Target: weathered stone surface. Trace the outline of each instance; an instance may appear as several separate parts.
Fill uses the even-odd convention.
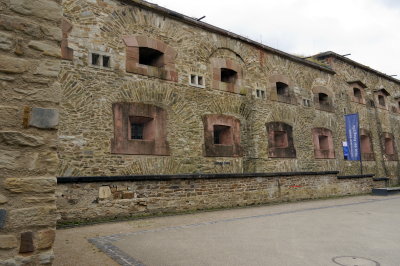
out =
[[[21,233],[19,254],[20,253],[29,253],[34,251],[33,238],[33,232],[24,232],[22,233]]]
[[[22,73],[28,70],[31,65],[30,61],[25,59],[13,57],[6,55],[0,55],[0,72],[15,74],[16,73]]]
[[[13,169],[17,168],[19,164],[18,161],[19,157],[21,156],[21,152],[17,151],[2,151],[0,154],[0,169],[2,168],[9,169]]]
[[[46,55],[58,58],[61,58],[61,52],[60,47],[53,45],[40,41],[30,41],[28,45],[30,48],[43,52],[43,55]]]
[[[3,209],[0,209],[0,229],[1,229],[5,226],[7,217],[7,210]]]
[[[17,238],[13,235],[0,235],[0,249],[9,249],[16,248],[18,244]]]
[[[8,202],[8,198],[4,195],[0,193],[0,204],[4,204]]]
[[[33,74],[40,75],[51,77],[57,77],[60,69],[60,63],[59,61],[49,60],[42,60],[39,64],[39,65]]]
[[[3,266],[16,266],[18,265],[16,260],[14,259],[6,259],[8,260],[0,261],[0,265]]]
[[[18,117],[19,110],[17,107],[13,106],[6,106],[0,105],[0,125],[5,126],[3,127],[17,126],[21,124],[21,121],[17,121],[19,120],[14,118],[17,117]]]
[[[31,109],[31,118],[28,125],[33,126],[39,128],[45,129],[49,129],[54,128],[58,125],[59,121],[59,112],[57,109],[41,108],[36,108],[36,107]]]
[[[41,29],[44,34],[49,38],[53,40],[60,41],[61,41],[62,37],[61,30],[59,27],[56,27],[41,25]]]
[[[46,249],[51,248],[54,242],[55,238],[55,230],[49,229],[51,230],[43,230],[38,232],[37,237],[37,249]]]
[[[0,49],[5,50],[7,50],[6,51],[11,49],[13,45],[13,39],[12,35],[4,32],[0,32]]]
[[[15,131],[0,131],[0,141],[9,145],[22,146],[38,147],[44,144],[43,138],[36,136],[25,134],[21,132]]]
[[[46,203],[54,203],[56,201],[56,197],[54,196],[50,196],[48,197],[27,197],[22,199],[24,202],[29,203],[41,204]]]
[[[25,193],[29,192],[42,193],[54,193],[56,186],[56,179],[51,177],[35,177],[33,178],[8,178],[4,181],[4,185],[5,189],[15,193]]]
[[[52,263],[54,259],[54,256],[53,251],[50,251],[40,254],[39,258],[39,262],[43,265],[48,265]]]
[[[106,199],[111,197],[112,195],[111,190],[109,186],[101,186],[99,189],[99,196],[98,194],[99,199]]]
[[[37,37],[41,37],[42,33],[40,27],[40,26],[28,19],[23,18],[15,16],[4,15],[0,15],[0,28],[8,30],[19,31],[21,31],[31,36]]]
[[[60,19],[61,15],[61,8],[55,1],[41,0],[32,1],[28,0],[14,0],[10,2],[10,8],[14,11],[21,14],[26,15],[34,16],[48,20],[52,20],[56,21]]]
[[[7,224],[7,228],[14,229],[18,229],[36,226],[50,227],[54,227],[58,218],[56,211],[56,207],[52,205],[47,206],[11,210],[9,216],[10,222]]]

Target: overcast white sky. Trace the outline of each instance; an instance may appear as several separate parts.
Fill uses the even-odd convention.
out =
[[[233,0],[150,0],[148,1],[195,18],[207,15],[203,21],[249,38],[285,52],[303,55],[311,55],[326,51],[333,51],[339,54],[346,54],[351,53],[350,59],[371,67],[389,75],[398,74],[396,78],[400,80],[400,0],[247,0],[243,1]]]

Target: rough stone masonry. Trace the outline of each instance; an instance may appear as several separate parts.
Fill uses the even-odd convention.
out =
[[[329,51],[307,60],[271,48],[175,12],[138,0],[2,0],[0,6],[0,265],[24,265],[51,264],[56,221],[61,213],[64,220],[91,219],[168,211],[175,211],[254,204],[276,201],[365,193],[375,186],[382,186],[386,177],[391,184],[398,183],[399,171],[400,81]],[[360,113],[361,145],[365,176],[359,176],[359,162],[345,161],[342,146],[345,136],[343,115],[356,112]],[[56,176],[65,183],[56,188]]]
[[[60,43],[62,38],[60,26],[62,15],[61,1],[43,0],[32,1],[18,0],[8,0],[0,2],[0,166],[0,265],[51,265],[54,257],[52,247],[55,237],[55,228],[58,217],[55,201],[56,173],[59,162],[57,151],[57,131],[59,120],[59,105],[61,89],[58,79],[61,62],[61,54]]]

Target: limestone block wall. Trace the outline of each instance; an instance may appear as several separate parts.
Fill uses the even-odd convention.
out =
[[[60,87],[57,77],[60,69],[61,13],[61,0],[44,0],[30,1],[24,0],[4,0],[0,4],[0,151],[0,265],[51,265],[54,257],[52,247],[55,236],[55,227],[58,216],[56,212],[55,196],[56,180],[55,176],[59,161],[56,150],[57,136],[57,127],[59,119],[58,107],[60,98]]]
[[[106,178],[102,177],[86,178],[59,178],[59,184],[57,194],[57,203],[61,217],[61,223],[107,219],[118,217],[138,216],[149,214],[164,213],[227,207],[242,206],[279,202],[300,200],[369,193],[373,187],[383,186],[385,181],[375,181],[369,176],[338,179],[337,172],[309,173],[291,173],[271,175],[266,174],[218,175],[152,176],[154,177],[138,176],[117,178],[113,177]]]

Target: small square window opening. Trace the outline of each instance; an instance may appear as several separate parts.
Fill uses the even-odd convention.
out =
[[[103,68],[104,67],[105,67],[109,68],[110,66],[110,56],[107,56],[103,55],[102,58],[103,63],[102,61]]]
[[[96,65],[96,66],[100,65],[100,55],[95,53],[92,53],[91,56],[91,61],[92,65]]]
[[[214,140],[214,144],[228,145],[232,145],[233,143],[231,128],[230,126],[220,125],[215,125],[213,126]]]

